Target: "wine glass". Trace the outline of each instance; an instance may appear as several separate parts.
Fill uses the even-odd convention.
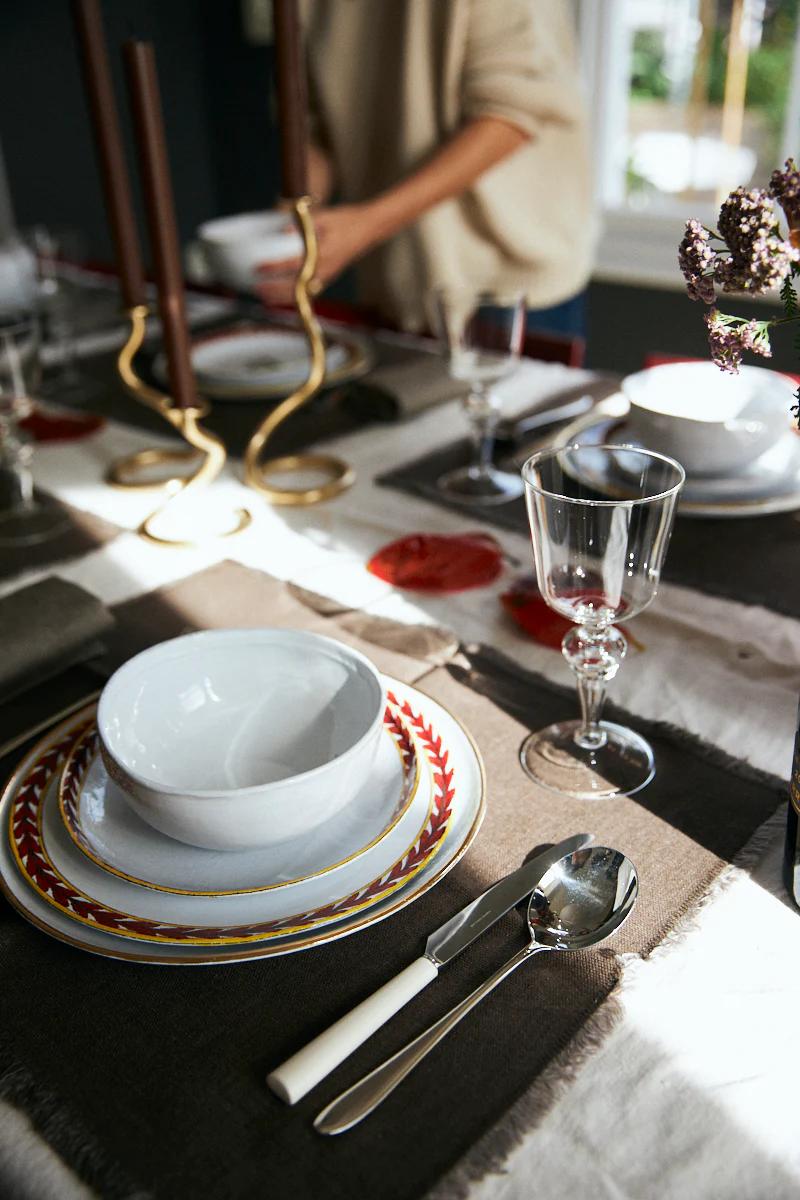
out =
[[[541,451],[527,460],[522,469],[539,589],[548,606],[574,623],[562,641],[562,653],[576,675],[581,719],[556,723],[527,737],[519,753],[524,770],[533,780],[553,791],[585,800],[633,794],[652,780],[655,770],[653,752],[645,739],[631,730],[600,718],[607,682],[614,678],[625,655],[628,643],[614,622],[631,619],[646,608],[655,597],[671,533],[677,499],[685,477],[683,468],[669,457],[639,447],[577,444]]]
[[[469,393],[464,402],[473,444],[473,459],[469,466],[448,472],[437,480],[437,488],[444,494],[463,503],[479,506],[503,503],[523,494],[523,485],[518,472],[503,472],[492,464],[495,428],[500,415],[499,399],[491,388],[512,371],[520,356],[525,326],[525,299],[523,295],[506,296],[494,293],[441,289],[433,293],[433,314],[435,324],[448,349],[450,375],[469,384]]]
[[[39,397],[80,404],[85,402],[89,389],[80,368],[77,349],[77,321],[81,303],[80,295],[69,284],[65,272],[70,264],[77,266],[85,260],[83,236],[75,229],[56,229],[38,224],[23,231],[23,236],[36,261],[36,303],[42,339],[51,356],[52,363],[46,377],[40,381],[37,393]]]
[[[33,401],[41,375],[39,355],[39,328],[35,317],[22,312],[0,311],[0,546],[35,544],[56,536],[65,529],[68,523],[63,511],[51,503],[43,503],[35,496],[31,468],[33,448],[20,423],[33,412]]]

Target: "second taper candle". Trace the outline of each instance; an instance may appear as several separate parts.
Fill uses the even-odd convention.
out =
[[[158,292],[158,300],[172,396],[176,405],[183,408],[196,407],[198,402],[191,362],[179,244],[153,43],[130,39],[122,47],[130,98]]]

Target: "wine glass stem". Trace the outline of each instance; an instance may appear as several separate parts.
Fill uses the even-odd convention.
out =
[[[577,745],[586,750],[600,749],[605,743],[608,737],[600,722],[600,716],[605,697],[607,682],[615,676],[627,650],[627,643],[622,633],[613,626],[600,626],[592,627],[584,625],[570,629],[562,641],[562,653],[575,673],[581,710],[581,723],[574,736]]]
[[[495,430],[497,422],[497,412],[487,391],[477,386],[473,386],[466,404],[467,414],[470,424],[470,430],[473,447],[473,472],[482,475],[488,474],[492,464]]]

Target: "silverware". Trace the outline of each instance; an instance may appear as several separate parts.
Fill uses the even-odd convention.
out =
[[[291,1104],[296,1103],[438,975],[439,970],[528,895],[547,870],[564,856],[582,849],[593,841],[592,834],[577,834],[541,853],[495,884],[429,936],[423,955],[267,1076],[267,1084],[280,1098]]]
[[[20,733],[0,745],[0,759],[18,749],[28,741],[36,736],[45,732],[59,723],[91,702],[98,699],[101,693],[101,688],[89,693]]]
[[[545,872],[533,893],[528,908],[529,943],[464,1000],[422,1034],[327,1106],[313,1124],[323,1134],[334,1135],[350,1129],[376,1108],[445,1035],[487,995],[520,966],[541,952],[583,949],[603,940],[619,927],[633,909],[638,889],[638,879],[634,865],[618,851],[603,847],[592,847],[564,857]]]
[[[502,421],[498,423],[496,437],[497,442],[516,443],[529,434],[541,428],[573,419],[589,411],[595,404],[595,399],[590,394],[584,394],[567,403],[563,403],[557,406],[544,408],[515,421]]]

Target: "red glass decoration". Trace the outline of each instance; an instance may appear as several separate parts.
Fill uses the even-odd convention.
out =
[[[538,643],[556,650],[560,649],[564,635],[573,627],[573,623],[550,608],[540,595],[535,574],[517,577],[508,590],[501,594],[500,599],[503,608],[521,629]],[[574,595],[587,600],[594,600],[599,608],[605,601],[601,593],[574,589]],[[632,635],[625,626],[618,627],[634,650],[640,651],[645,648],[640,641]]]
[[[469,533],[454,535],[415,533],[399,539],[381,548],[367,563],[367,569],[376,576],[399,588],[441,593],[454,592],[489,585],[501,574],[503,567],[503,552],[496,540],[489,535],[481,533]]]
[[[37,443],[55,442],[76,440],[88,436],[105,426],[105,419],[99,415],[86,413],[50,412],[37,406],[30,415],[19,422],[21,428]]]

